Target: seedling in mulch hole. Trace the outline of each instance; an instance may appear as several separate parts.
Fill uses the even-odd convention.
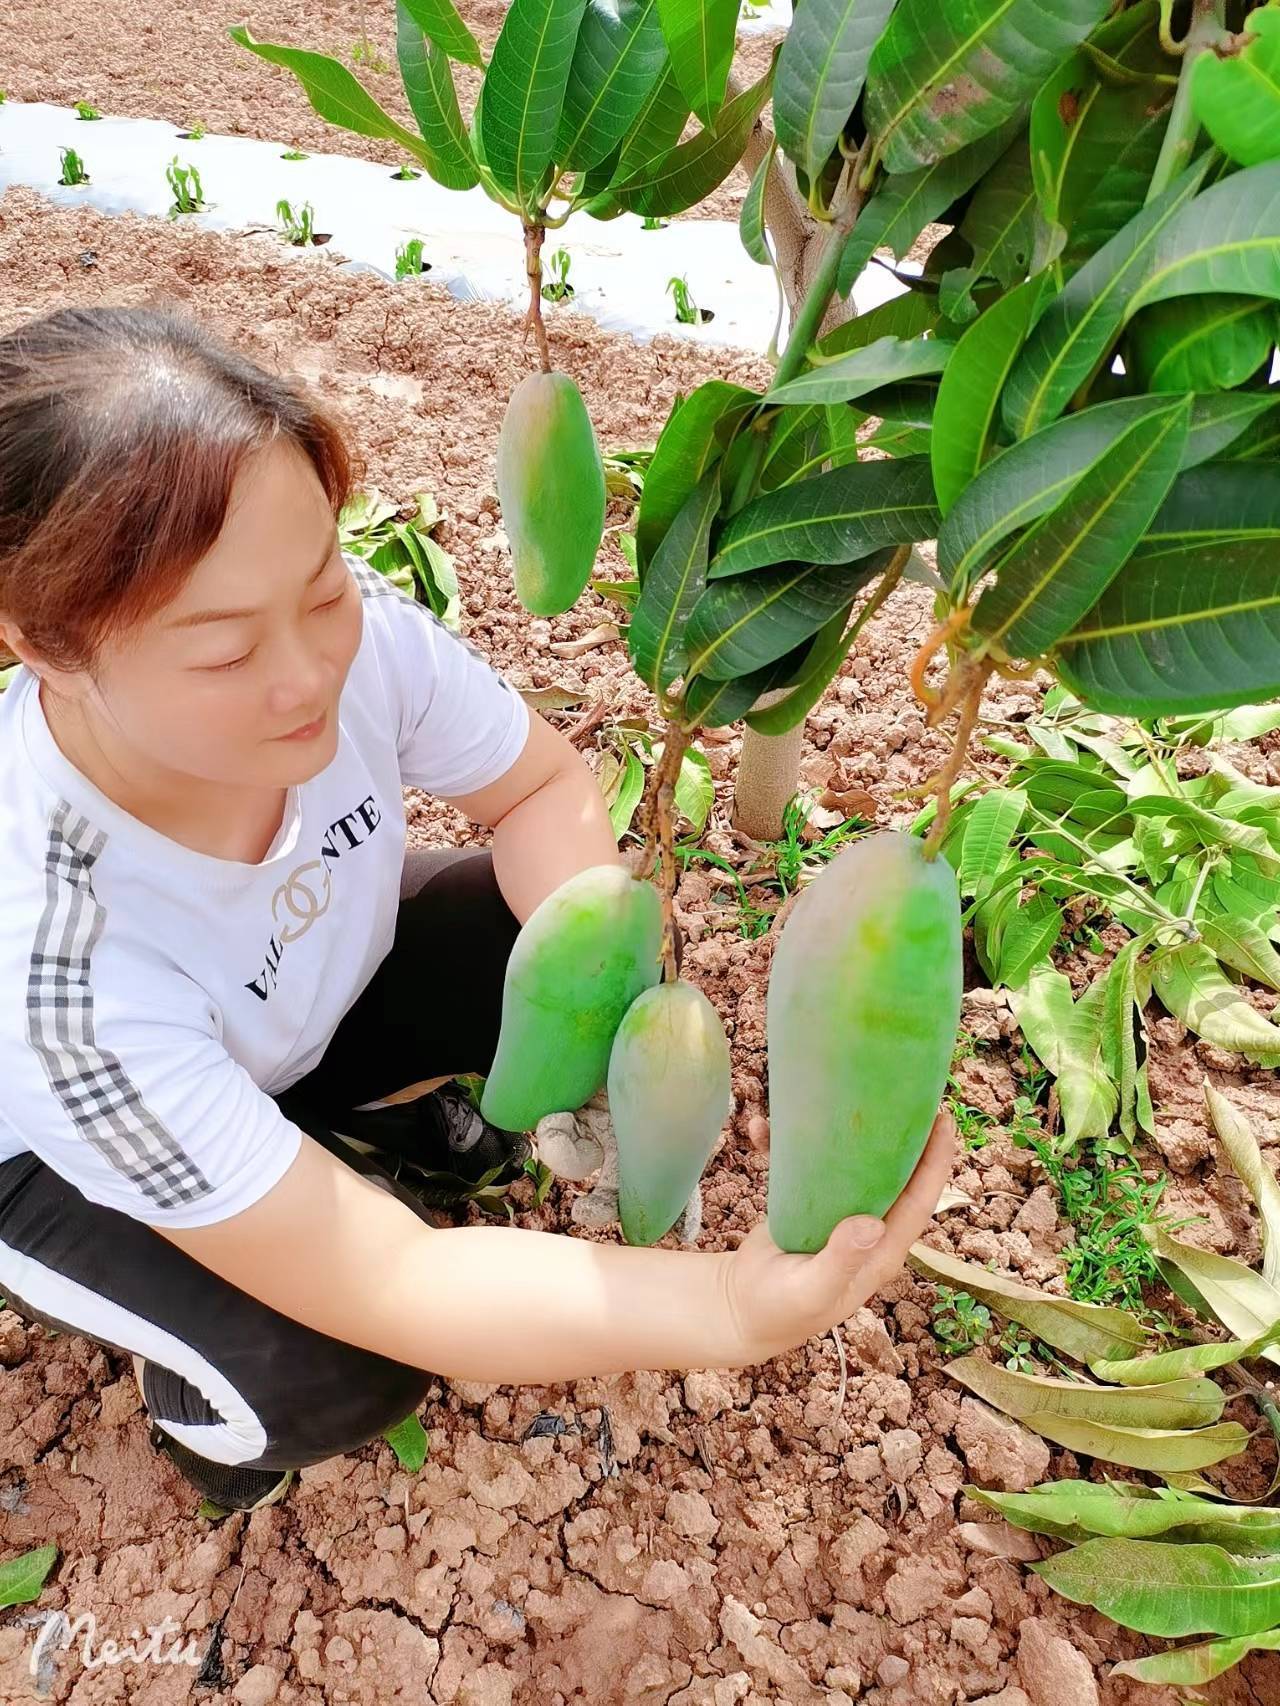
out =
[[[201,121],[196,121],[185,131],[178,133],[179,139],[186,140],[202,140],[206,134],[206,128]]]
[[[313,241],[313,208],[309,202],[304,203],[296,217],[288,200],[282,198],[277,204],[277,216],[283,229],[281,233],[285,240],[294,245],[307,245]]]
[[[431,270],[431,264],[423,259],[423,239],[414,237],[396,249],[395,275],[398,280],[411,276],[415,276]]]
[[[3,90],[0,90],[0,104],[3,104],[7,98],[7,91]]]
[[[81,100],[74,103],[78,119],[88,121],[101,119],[103,115],[99,109],[88,101]]]
[[[309,158],[309,155],[304,151],[297,149],[290,149],[281,154],[282,159],[288,161],[300,161]]]
[[[698,307],[691,294],[686,277],[674,277],[669,280],[667,291],[674,297],[676,320],[683,324],[693,324],[710,322],[714,317],[714,311]]]
[[[166,176],[175,200],[169,211],[169,217],[201,211],[205,208],[200,177],[197,169],[190,165],[180,165],[176,154],[166,170]]]
[[[542,286],[541,294],[544,299],[555,302],[573,297],[575,293],[574,287],[568,282],[571,261],[568,252],[562,248],[556,250],[549,258],[549,269],[558,276]]]
[[[58,183],[67,187],[89,182],[89,175],[80,156],[74,148],[64,147],[60,149],[62,168]]]
[[[390,174],[392,179],[410,181],[422,177],[422,172],[405,161],[398,169]]]
[[[670,224],[670,220],[653,215],[642,218],[642,231],[655,231],[665,229]]]

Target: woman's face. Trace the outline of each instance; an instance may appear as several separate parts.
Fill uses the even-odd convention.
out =
[[[303,782],[323,770],[336,753],[338,700],[363,634],[360,592],[341,556],[335,522],[322,485],[305,453],[285,439],[249,459],[237,481],[227,519],[217,540],[170,604],[103,651],[82,707],[95,721],[105,721],[113,741],[122,741],[163,768],[222,785],[275,788]]]

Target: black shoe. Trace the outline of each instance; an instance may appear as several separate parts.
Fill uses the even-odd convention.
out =
[[[266,1470],[222,1464],[203,1458],[169,1436],[158,1425],[152,1424],[151,1444],[169,1457],[186,1481],[206,1500],[226,1511],[249,1511],[277,1502],[283,1495],[293,1479],[294,1470]]]
[[[500,1187],[520,1177],[533,1151],[527,1134],[504,1131],[486,1122],[462,1090],[446,1086],[411,1101],[380,1108],[350,1111],[335,1121],[336,1135],[369,1144],[372,1148],[397,1156],[416,1171],[433,1177],[431,1186],[413,1185],[420,1195],[443,1206],[463,1201],[475,1187]]]

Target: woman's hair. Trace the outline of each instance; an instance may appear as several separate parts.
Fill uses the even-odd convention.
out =
[[[310,458],[336,516],[351,492],[356,467],[337,424],[296,383],[274,375],[228,347],[185,313],[160,308],[66,308],[18,327],[0,339],[0,616],[15,623],[32,646],[57,669],[92,669],[103,641],[162,609],[181,589],[190,572],[213,545],[227,517],[234,482],[246,458],[280,438],[290,439]]]

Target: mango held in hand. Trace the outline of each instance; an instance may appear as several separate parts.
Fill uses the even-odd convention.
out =
[[[946,859],[925,860],[919,838],[886,831],[856,842],[836,857],[800,896],[783,930],[773,958],[767,993],[770,1134],[768,1212],[769,1236],[784,1251],[813,1253],[823,1246],[839,1220],[858,1213],[881,1217],[898,1198],[922,1154],[945,1087],[958,1026],[962,986],[962,933],[956,877]]]
[[[632,1245],[651,1245],[665,1235],[679,1217],[707,1163],[731,1107],[730,1052],[723,1026],[713,1006],[698,988],[680,980],[648,989],[629,1006],[614,1039],[607,1076],[609,1108],[618,1148],[619,1210],[624,1239]]]
[[[510,399],[500,431],[497,454],[497,487],[504,527],[511,547],[516,595],[523,606],[535,616],[553,616],[568,610],[581,594],[591,573],[602,537],[606,499],[603,462],[580,390],[566,374],[556,372],[531,374],[517,386]]]
[[[528,1131],[547,1113],[577,1110],[604,1085],[614,1036],[632,1001],[660,978],[661,905],[656,890],[618,865],[601,865],[574,874],[543,900],[520,929],[506,968],[499,1042],[479,1103],[483,1117],[503,1130]]]

